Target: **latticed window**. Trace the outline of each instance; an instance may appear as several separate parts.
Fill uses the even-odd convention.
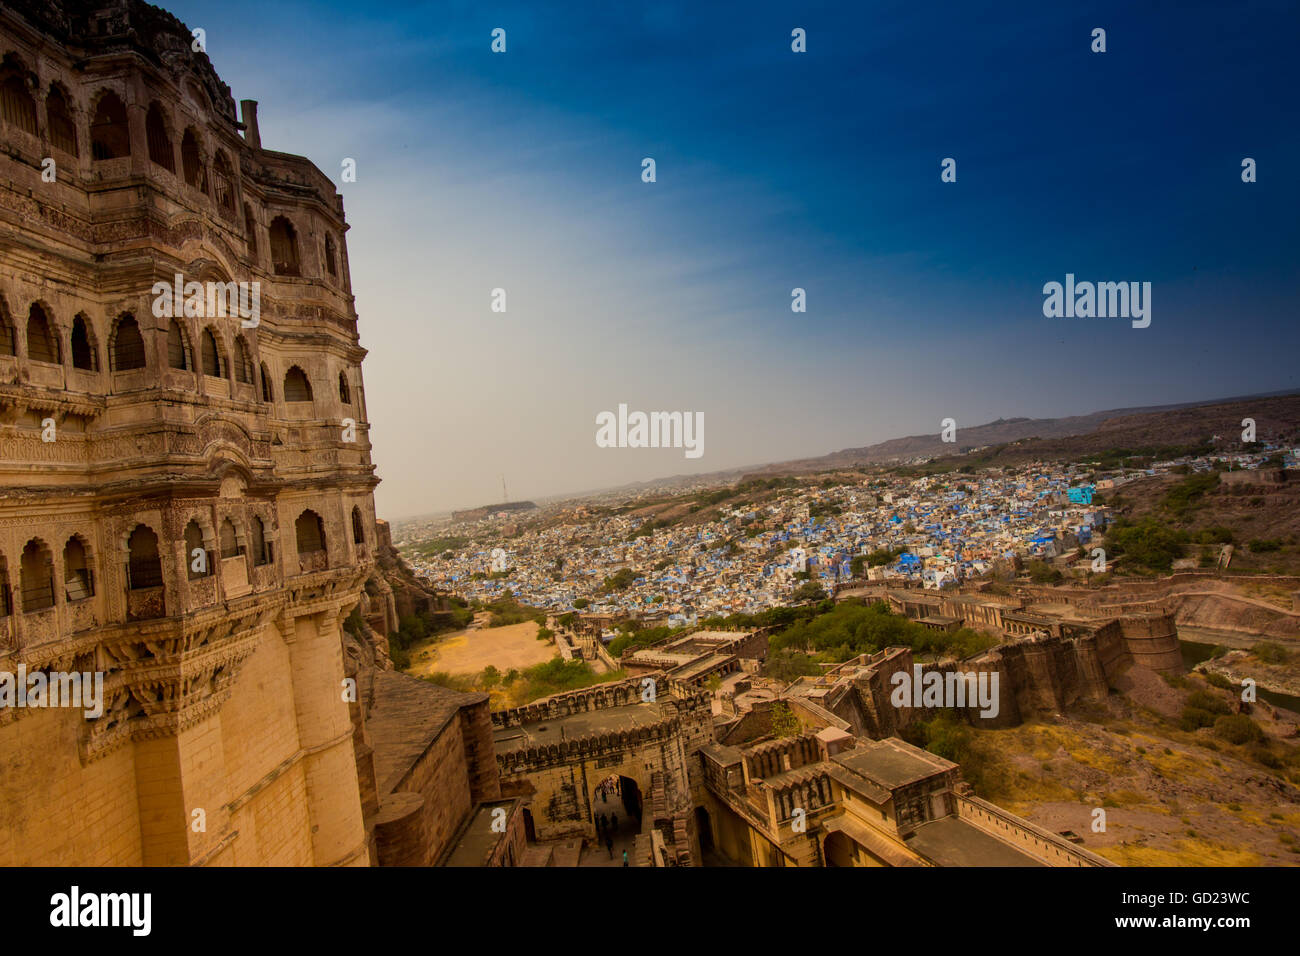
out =
[[[120,99],[111,91],[103,94],[97,103],[91,126],[92,156],[94,160],[106,160],[130,155],[130,138],[126,110]]]
[[[15,328],[1,302],[0,305],[0,355],[12,356],[16,355],[16,343]]]
[[[20,129],[34,136],[37,134],[36,110],[35,100],[30,92],[24,79],[9,69],[5,70],[7,74],[0,83],[0,115],[8,126]]]
[[[224,152],[217,151],[214,161],[214,173],[213,177],[214,197],[220,210],[233,216],[236,211],[233,174],[230,164]]]
[[[279,216],[272,221],[270,229],[270,248],[274,272],[283,275],[296,276],[300,275],[298,244],[296,230],[286,218]]]
[[[336,258],[336,250],[334,241],[331,235],[326,234],[325,239],[325,257],[327,270],[330,276],[336,278],[338,277]]]
[[[74,156],[78,155],[76,125],[62,90],[55,86],[50,89],[46,99],[46,109],[51,143],[57,148]]]
[[[117,372],[145,368],[146,364],[144,342],[138,324],[130,314],[123,316],[119,321],[113,341],[113,371]]]
[[[54,364],[61,363],[58,339],[44,310],[39,304],[33,304],[30,309],[27,329],[28,341],[28,355],[31,360]]]
[[[221,558],[229,558],[238,556],[243,551],[238,543],[236,530],[231,520],[227,518],[222,522],[220,536]]]
[[[138,525],[131,534],[128,540],[128,586],[130,590],[138,590],[159,587],[163,584],[157,536],[152,530],[143,525]]]
[[[187,129],[182,140],[182,164],[184,180],[188,185],[207,193],[207,177],[198,140],[192,129]]]
[[[2,557],[0,557],[0,617],[9,617],[13,612],[9,583],[7,561]]]
[[[85,317],[79,314],[74,318],[71,336],[71,345],[73,368],[93,371],[97,369],[96,349],[92,340]]]
[[[146,115],[146,134],[149,158],[154,163],[175,174],[174,148],[166,129],[166,122],[159,104],[152,103]]]
[[[297,519],[295,523],[297,550],[300,555],[318,552],[325,550],[325,540],[322,520],[316,512],[309,510],[304,510]]]
[[[245,340],[241,337],[236,339],[234,353],[234,372],[236,381],[240,383],[251,384],[252,380],[251,365],[248,354],[248,349]]]
[[[82,600],[94,596],[93,574],[88,562],[88,557],[84,543],[78,536],[72,536],[65,545],[64,554],[65,594],[69,602]]]
[[[172,320],[168,330],[168,359],[170,368],[192,371],[188,343],[182,328],[177,320]]]
[[[221,358],[215,336],[211,329],[203,329],[201,340],[201,359],[204,374],[213,377],[223,377],[223,372]]]
[[[284,401],[289,402],[309,402],[313,400],[310,383],[302,369],[297,366],[292,366],[285,376],[284,389]]]
[[[24,614],[48,609],[54,605],[53,568],[52,557],[47,548],[42,547],[36,538],[27,543],[22,553],[20,567],[22,606]]]

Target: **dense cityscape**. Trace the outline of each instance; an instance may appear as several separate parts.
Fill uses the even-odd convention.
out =
[[[496,511],[476,521],[416,520],[394,523],[395,542],[416,572],[433,587],[473,602],[490,603],[508,593],[521,603],[552,611],[579,610],[677,627],[732,613],[751,613],[790,602],[798,594],[830,593],[839,582],[860,579],[903,583],[934,590],[1041,561],[1084,576],[1105,571],[1092,552],[1111,515],[1106,500],[1128,481],[1174,471],[1207,472],[1215,467],[1252,470],[1279,453],[1294,466],[1297,452],[1266,445],[1256,452],[1198,456],[1151,463],[1151,467],[1100,473],[1090,467],[1035,464],[1020,469],[910,477],[887,473],[739,483],[734,489],[697,491],[670,500],[642,491],[617,508],[563,501],[534,512]],[[672,505],[683,520],[673,524],[653,515]],[[717,516],[697,523],[688,519],[712,503]]]

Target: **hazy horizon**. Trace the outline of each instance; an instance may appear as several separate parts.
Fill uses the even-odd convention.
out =
[[[1284,5],[1253,2],[1226,16],[1212,5],[1180,6],[1177,18],[1112,4],[1062,11],[1026,3],[941,13],[896,3],[848,13],[829,7],[746,6],[744,16],[682,4],[567,12],[563,6],[420,4],[361,10],[341,3],[256,4],[235,0],[215,11],[196,1],[168,5],[188,26],[205,28],[210,59],[237,99],[257,99],[264,146],[307,156],[340,186],[350,227],[347,244],[362,341],[379,515],[401,519],[500,501],[502,474],[515,501],[819,455],[938,429],[946,416],[966,427],[1008,417],[1048,418],[1296,388],[1295,276],[1300,188],[1290,174],[1300,116],[1284,65],[1300,14]],[[1151,282],[1152,325],[1138,330],[1125,319],[1044,318],[1042,285],[1071,273],[1081,280]],[[623,403],[636,410],[704,412],[704,450],[597,448],[595,415]],[[1107,53],[1090,53],[1090,31],[1107,29]],[[790,52],[792,28],[806,29],[808,53]],[[492,289],[507,289],[508,312],[489,311]],[[1241,182],[1242,157],[1258,161],[1258,182]],[[957,159],[957,182],[940,182],[940,161]],[[790,312],[792,288],[806,289],[807,313]],[[357,182],[340,182],[342,158],[357,160]],[[507,30],[507,53],[489,51],[495,27]],[[642,157],[656,159],[657,182],[641,182]]]

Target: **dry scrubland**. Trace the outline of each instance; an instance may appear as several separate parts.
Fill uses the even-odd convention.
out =
[[[597,675],[585,661],[562,661],[553,641],[539,635],[540,625],[532,621],[497,627],[469,628],[424,639],[411,647],[411,662],[405,673],[457,690],[488,692],[493,711],[518,706],[552,694],[605,682],[619,680],[626,676],[622,670]],[[491,615],[483,611],[476,619],[486,625]]]
[[[426,677],[438,672],[461,676],[477,675],[490,665],[504,673],[512,669],[522,669],[551,660],[558,655],[553,642],[538,640],[539,624],[529,621],[522,623],[493,628],[469,628],[429,638],[412,647],[409,673],[418,677]]]
[[[1002,730],[976,731],[972,743],[982,765],[977,786],[981,794],[1053,832],[1070,830],[1084,838],[1085,847],[1124,866],[1300,865],[1300,741],[1296,737],[1295,716],[1279,710],[1274,721],[1261,707],[1252,716],[1269,735],[1266,745],[1228,743],[1208,727],[1193,731],[1180,730],[1180,716],[1191,695],[1198,690],[1229,701],[1232,693],[1212,686],[1196,673],[1170,683],[1150,672],[1132,672],[1121,679],[1124,685],[1104,703],[1078,708],[1065,717]],[[1092,832],[1093,809],[1106,810],[1106,832]]]

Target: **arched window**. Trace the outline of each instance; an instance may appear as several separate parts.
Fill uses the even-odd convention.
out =
[[[169,367],[187,371],[193,371],[193,364],[188,339],[183,328],[177,320],[172,319],[168,329],[168,355]]]
[[[139,590],[160,587],[163,583],[157,535],[147,526],[140,524],[135,527],[128,540],[128,589]]]
[[[98,370],[97,355],[97,349],[88,322],[83,314],[78,314],[74,318],[71,336],[71,348],[73,368],[94,371]]]
[[[346,374],[340,371],[338,380],[339,386],[339,396],[342,404],[347,405],[351,405],[350,393],[350,389],[348,384]]]
[[[242,334],[236,338],[233,352],[234,366],[234,376],[237,383],[252,384],[252,365],[247,344]]]
[[[311,402],[313,398],[310,382],[302,369],[295,365],[290,368],[286,374],[284,384],[284,401],[289,402]]]
[[[220,541],[221,555],[223,559],[237,556],[242,553],[242,549],[238,543],[236,529],[230,518],[225,518],[222,523],[220,530]]]
[[[87,548],[81,536],[74,535],[67,540],[64,551],[64,563],[65,595],[68,602],[83,600],[94,595],[94,585],[93,572],[89,565]]]
[[[362,515],[359,507],[355,506],[352,510],[352,521],[353,539],[355,544],[365,544],[365,538]]]
[[[213,377],[224,377],[222,356],[213,330],[209,327],[204,329],[201,335],[201,361],[204,374]]]
[[[45,311],[39,304],[33,303],[30,309],[27,327],[28,349],[28,356],[30,360],[59,365],[61,361],[59,340]]]
[[[264,362],[260,367],[261,384],[262,392],[262,401],[269,404],[273,402],[273,390],[271,378],[267,367]]]
[[[261,517],[253,516],[251,529],[252,533],[253,562],[256,567],[270,563],[272,559],[270,543],[266,539],[265,523]]]
[[[34,136],[37,135],[36,108],[35,99],[30,91],[24,69],[16,57],[9,55],[4,58],[3,66],[0,70],[0,116],[8,126],[20,129]]]
[[[15,327],[10,315],[6,302],[0,296],[0,355],[11,356],[16,356],[16,342]]]
[[[233,170],[224,151],[218,150],[215,155],[213,170],[214,197],[219,208],[223,212],[233,216],[236,211]]]
[[[117,372],[146,368],[146,363],[144,343],[137,321],[128,313],[120,317],[113,337],[112,350],[112,371]]]
[[[9,584],[7,559],[0,555],[0,617],[9,617],[13,612]]]
[[[91,126],[92,159],[97,160],[105,160],[129,156],[131,151],[128,121],[125,107],[115,93],[108,91],[103,94],[96,105]]]
[[[338,275],[336,260],[336,253],[335,244],[331,234],[327,233],[325,237],[325,258],[327,271],[330,276],[337,279]]]
[[[182,163],[184,180],[189,185],[205,193],[207,192],[207,174],[203,163],[201,150],[198,138],[192,128],[185,131],[182,141]]]
[[[256,237],[256,224],[251,207],[245,202],[244,211],[246,237],[249,255],[255,258],[258,251]]]
[[[156,101],[149,106],[146,118],[146,134],[149,159],[156,164],[175,174],[174,147],[167,131],[167,125],[161,106]]]
[[[191,519],[184,530],[185,552],[184,558],[186,565],[188,579],[193,580],[209,575],[211,571],[203,540],[202,531],[196,520]],[[199,555],[200,550],[205,554]]]
[[[65,95],[60,86],[52,85],[46,97],[46,110],[50,139],[53,146],[74,156],[78,156],[76,125]]]
[[[297,549],[300,557],[307,555],[326,551],[325,533],[322,520],[316,512],[309,509],[303,511],[296,520],[295,526]]]
[[[300,276],[300,268],[297,234],[292,224],[284,216],[276,216],[270,227],[270,245],[273,269],[276,274],[292,276]]]
[[[44,610],[53,606],[55,602],[54,595],[53,561],[49,549],[41,539],[35,538],[29,541],[23,550],[20,562],[20,583],[23,613],[30,613]]]

